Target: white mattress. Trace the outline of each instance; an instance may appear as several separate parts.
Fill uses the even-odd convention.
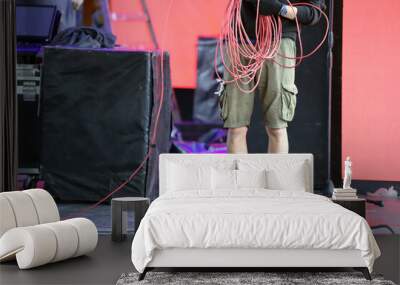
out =
[[[366,220],[354,213],[332,202],[326,197],[305,192],[277,191],[258,189],[239,190],[241,191],[227,192],[215,193],[208,195],[203,192],[191,191],[166,193],[153,202],[141,223],[134,238],[132,246],[132,261],[138,271],[142,272],[152,259],[156,249],[180,248],[196,248],[200,249],[215,248],[282,249],[308,249],[359,250],[366,266],[372,271],[374,260],[381,254]]]

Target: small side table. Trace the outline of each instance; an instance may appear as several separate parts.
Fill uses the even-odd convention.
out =
[[[119,198],[113,198],[111,201],[111,207],[112,229],[112,241],[123,241],[127,235],[128,211],[132,211],[134,214],[135,222],[135,226],[134,230],[136,231],[138,228],[141,220],[144,216],[149,206],[150,202],[149,198],[139,197],[123,197]]]
[[[366,216],[366,199],[360,198],[355,198],[350,200],[340,199],[332,199],[333,202],[338,204],[347,209],[356,213],[362,217],[365,218]]]

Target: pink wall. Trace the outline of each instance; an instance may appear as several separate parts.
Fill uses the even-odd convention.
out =
[[[167,9],[171,0],[147,0],[151,16],[159,43],[164,49],[169,51],[171,55],[172,79],[174,87],[183,87],[194,88],[196,85],[196,67],[197,49],[196,45],[198,36],[218,36],[224,13],[228,0],[173,0],[173,5],[166,27],[165,25]],[[147,27],[144,22],[134,21],[114,21],[112,24],[113,31],[118,37],[117,42],[122,45],[129,47],[142,47],[153,48]],[[140,0],[110,0],[110,9],[114,12],[128,15],[137,12],[141,12]]]
[[[385,0],[381,1],[369,0],[364,1],[344,0],[343,57],[343,116],[342,147],[343,160],[348,154],[352,157],[354,169],[353,174],[355,179],[400,181],[400,91],[399,87],[400,81],[400,22],[399,18],[400,0]]]

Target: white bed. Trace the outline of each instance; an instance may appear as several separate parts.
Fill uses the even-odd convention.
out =
[[[237,155],[207,155],[165,154],[160,156],[160,197],[153,202],[141,223],[135,235],[132,246],[132,261],[137,270],[142,273],[141,279],[149,269],[157,267],[239,267],[354,267],[362,270],[366,278],[370,278],[374,260],[381,254],[366,220],[358,215],[332,202],[327,198],[313,193],[313,156],[308,154],[272,155],[267,154]]]

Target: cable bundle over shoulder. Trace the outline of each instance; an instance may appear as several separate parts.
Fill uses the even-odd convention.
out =
[[[320,7],[309,3],[299,3],[293,4],[288,0],[286,0],[290,7],[303,5],[312,7],[318,10],[324,17],[327,23],[325,33],[322,40],[313,51],[306,55],[303,54],[303,49],[300,25],[296,16],[295,19],[299,44],[300,55],[292,58],[298,60],[296,64],[292,66],[284,66],[275,59],[278,57],[285,57],[278,53],[282,37],[282,22],[280,16],[265,16],[260,14],[260,2],[263,0],[258,0],[256,8],[255,38],[250,38],[246,31],[241,15],[243,0],[231,0],[228,5],[215,56],[215,67],[217,71],[217,61],[218,53],[220,53],[225,70],[230,74],[233,79],[229,81],[225,81],[218,76],[221,85],[233,83],[244,93],[252,93],[259,85],[263,63],[267,60],[271,60],[280,65],[287,68],[293,68],[300,64],[304,58],[311,56],[322,46],[327,37],[329,28],[329,20],[327,16]],[[241,88],[251,82],[255,82],[254,87],[248,90]]]
[[[258,0],[257,6],[256,31],[256,38],[251,40],[247,33],[241,16],[242,4],[242,0],[231,0],[228,6],[216,53],[220,52],[223,63],[227,72],[232,75],[233,80],[224,82],[225,83],[231,83],[235,82],[238,88],[242,91],[248,93],[253,92],[258,85],[260,78],[262,66],[264,61],[268,59],[273,59],[276,55],[278,51],[281,39],[282,31],[282,23],[280,17],[266,16],[260,15],[260,0]],[[252,90],[243,90],[240,85],[247,84],[254,80],[257,82]],[[226,60],[229,59],[229,64]]]

